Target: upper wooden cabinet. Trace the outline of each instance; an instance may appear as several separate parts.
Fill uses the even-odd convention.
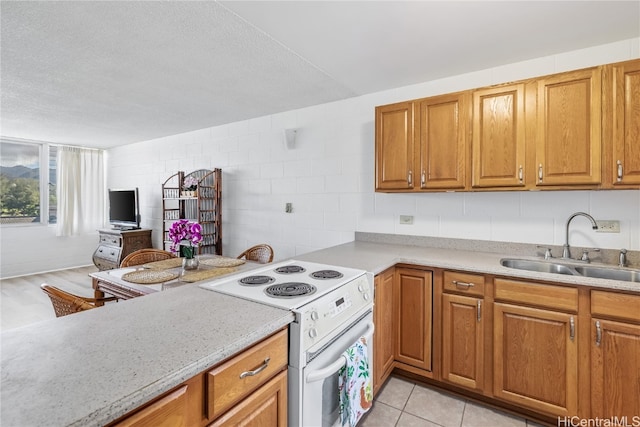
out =
[[[468,167],[467,143],[468,125],[468,93],[458,93],[428,98],[416,101],[418,113],[419,156],[420,184],[420,189],[464,189],[466,185],[466,179]]]
[[[605,68],[604,98],[605,112],[604,122],[605,126],[605,138],[611,138],[611,158],[607,159],[612,170],[611,181],[614,186],[636,185],[640,184],[640,59],[612,65]]]
[[[537,186],[554,185],[574,185],[597,184],[601,182],[601,68],[593,68],[549,76],[537,80],[537,117],[536,144]]]
[[[524,175],[525,159],[525,84],[516,84],[474,91],[473,96],[473,132],[472,136],[473,180],[472,187],[521,187],[525,185]]]
[[[414,188],[414,115],[414,104],[409,101],[376,108],[376,190],[410,190]]]
[[[507,84],[414,100],[376,108],[376,191],[386,192],[591,189],[640,188],[640,59],[546,76]]]

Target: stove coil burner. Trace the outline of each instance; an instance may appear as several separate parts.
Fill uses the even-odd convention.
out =
[[[320,270],[310,274],[311,277],[315,279],[319,279],[323,280],[328,279],[337,279],[343,277],[343,275],[341,272],[334,270]]]
[[[272,283],[276,280],[273,277],[264,275],[256,275],[252,276],[249,276],[239,279],[239,284],[246,286],[257,286]]]
[[[290,274],[301,273],[307,270],[303,267],[298,265],[286,265],[277,268],[274,270],[276,273],[285,274]]]
[[[264,291],[266,295],[277,298],[294,298],[299,296],[303,296],[310,295],[316,292],[316,287],[312,285],[304,283],[298,282],[286,282],[284,283],[272,285],[265,289]]]

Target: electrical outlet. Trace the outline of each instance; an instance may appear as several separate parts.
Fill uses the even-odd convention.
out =
[[[288,203],[290,202],[286,203],[285,208],[285,212],[288,213],[292,213],[293,208],[292,207],[292,203]]]
[[[409,215],[400,215],[399,220],[399,222],[400,224],[409,225],[413,224],[413,221],[414,217]]]
[[[608,233],[620,233],[620,222],[617,220],[596,220],[598,227],[597,232]]]

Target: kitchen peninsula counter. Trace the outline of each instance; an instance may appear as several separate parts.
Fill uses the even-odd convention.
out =
[[[0,424],[4,427],[27,427],[39,425],[72,426],[97,426],[107,424],[230,356],[241,351],[293,321],[293,315],[287,311],[202,289],[196,283],[112,304],[105,307],[5,332],[1,336],[2,353],[1,414]],[[488,249],[471,241],[462,241],[467,249],[451,245],[447,247],[427,247],[409,236],[357,235],[355,241],[295,257],[300,260],[363,269],[376,274],[399,263],[506,276],[630,292],[640,293],[640,284],[636,283],[510,269],[499,265],[502,257],[522,257],[535,254],[535,245],[529,245],[520,253],[508,246]]]
[[[108,305],[103,307],[3,332],[1,336],[2,354],[1,409],[0,424],[4,427],[58,426],[103,426],[234,354],[238,353],[289,324],[293,319],[292,312],[201,289],[195,283]]]

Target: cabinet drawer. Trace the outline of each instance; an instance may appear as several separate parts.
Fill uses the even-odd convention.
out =
[[[288,338],[287,331],[283,330],[210,371],[206,374],[207,388],[207,415],[209,420],[216,418],[259,387],[288,365]],[[244,374],[253,371],[256,375],[248,375]]]
[[[116,248],[104,245],[100,245],[96,251],[95,254],[96,257],[104,259],[108,261],[117,263],[119,259],[120,253],[120,248]]]
[[[121,238],[118,236],[112,235],[102,234],[100,235],[99,244],[101,245],[105,245],[119,247],[121,246]]]
[[[449,291],[478,296],[482,297],[484,295],[485,279],[483,275],[472,274],[449,271],[444,272],[443,286],[445,291]]]
[[[640,295],[634,295],[593,290],[591,292],[591,314],[633,321],[640,321]]]
[[[561,310],[566,311],[577,312],[578,304],[578,290],[574,288],[526,282],[508,279],[504,279],[496,278],[494,282],[495,294],[495,299],[498,300],[516,302],[537,306]]]

